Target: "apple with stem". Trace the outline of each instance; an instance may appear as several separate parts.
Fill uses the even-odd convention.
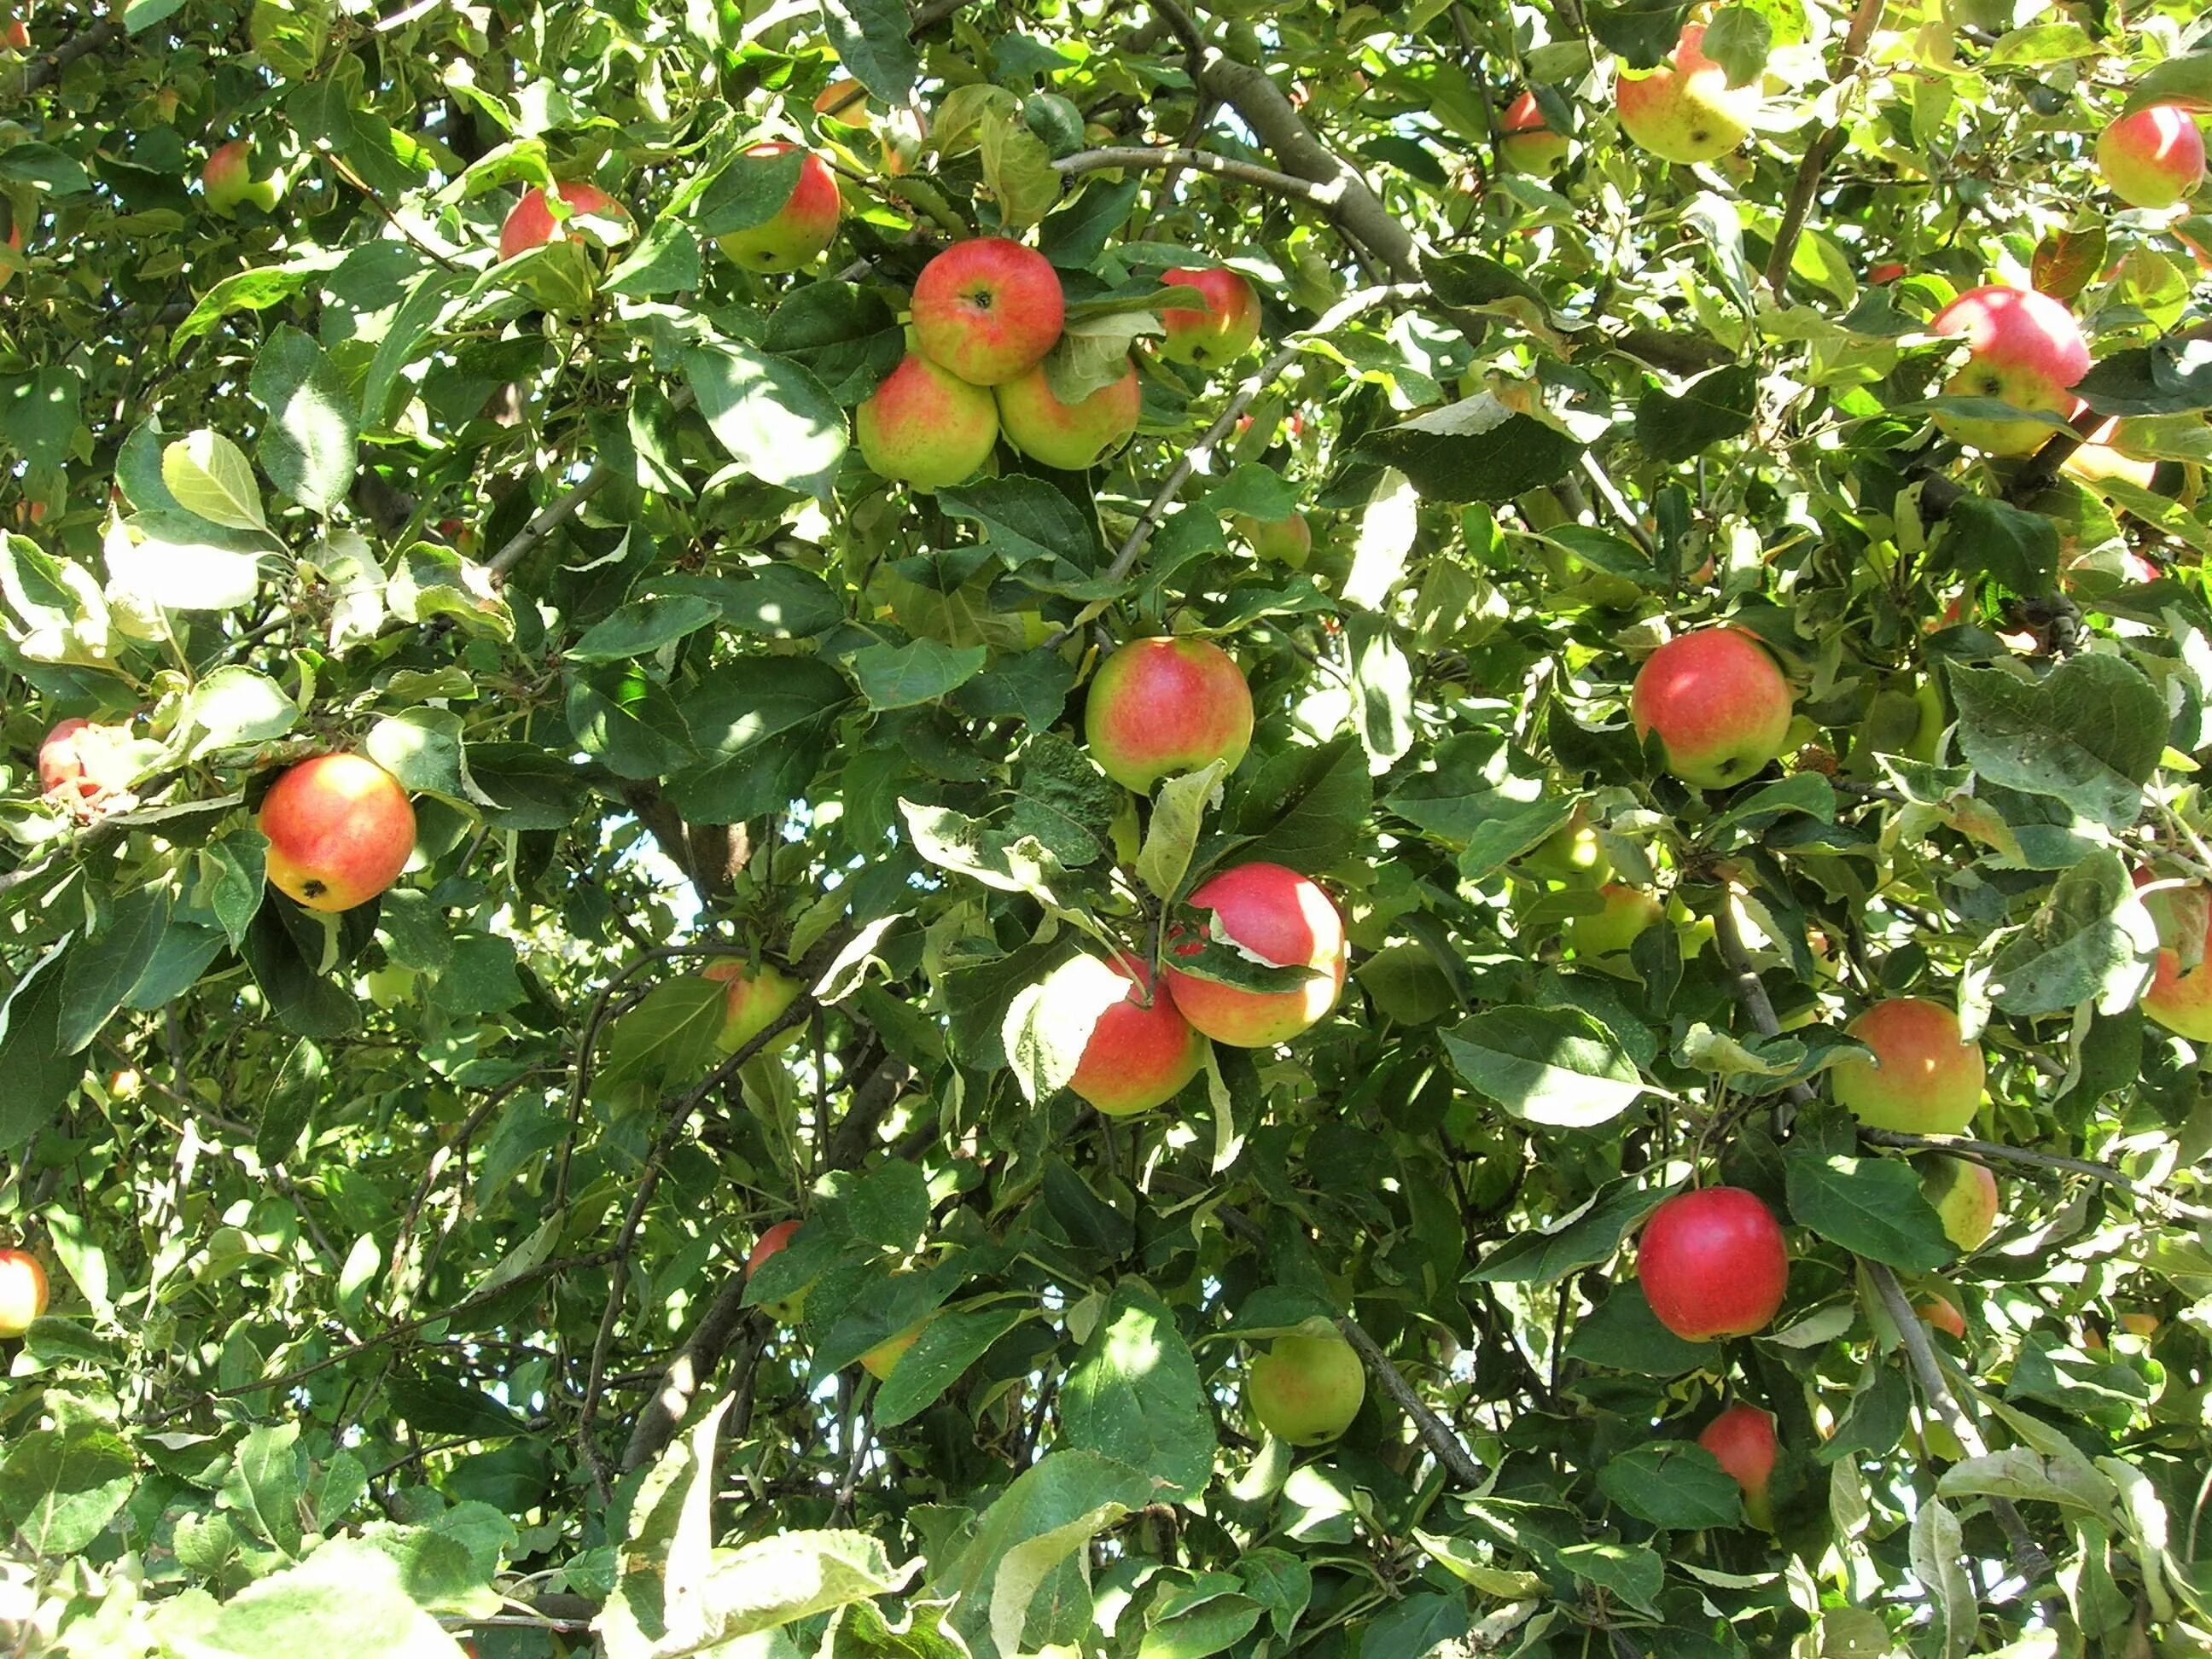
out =
[[[1254,705],[1243,674],[1228,653],[1210,641],[1192,637],[1156,637],[1127,641],[1109,656],[1092,677],[1085,709],[1085,738],[1092,758],[1111,780],[1146,796],[1163,778],[1198,770],[1219,759],[1233,772],[1248,751],[1255,724]]]
[[[1939,311],[1929,326],[1937,335],[1964,340],[1967,359],[1943,385],[1946,396],[1992,399],[2024,411],[2070,415],[2076,403],[2068,390],[2087,374],[2091,362],[2078,321],[2063,303],[2038,291],[1993,284],[1966,292]],[[1932,417],[1938,428],[1960,442],[1996,457],[2029,454],[2056,434],[2057,428],[2039,422],[1962,416],[1938,411]]]
[[[1001,432],[1013,448],[1046,465],[1073,472],[1087,470],[1119,447],[1136,430],[1142,403],[1141,386],[1133,362],[1129,362],[1120,377],[1072,404],[1061,402],[1053,391],[1047,370],[1042,363],[994,388]]]
[[[994,386],[1013,380],[1042,362],[1061,336],[1066,303],[1059,276],[1042,253],[1007,239],[993,237],[962,240],[929,260],[915,283],[910,304],[914,337],[921,353],[936,365],[974,386]]]
[[[2193,883],[2178,887],[2167,887],[2143,895],[2142,902],[2156,928],[2158,944],[2152,980],[2141,1001],[2143,1012],[2169,1031],[2198,1043],[2212,1042],[2212,969],[2204,966],[2208,933],[2212,932],[2212,889]],[[2137,870],[2134,879],[2139,887],[2155,879],[2149,871]]]
[[[772,964],[763,963],[757,969],[738,958],[715,961],[702,971],[703,978],[726,985],[725,1020],[717,1038],[719,1050],[726,1055],[733,1054],[782,1017],[799,994],[800,985]],[[795,1041],[799,1030],[794,1025],[786,1036]]]
[[[1171,268],[1162,274],[1164,286],[1196,289],[1205,298],[1204,308],[1167,307],[1159,313],[1165,334],[1158,351],[1166,361],[1212,368],[1241,357],[1256,340],[1260,321],[1259,301],[1250,285],[1242,275],[1222,266],[1200,269]]]
[[[2096,148],[2097,164],[2107,186],[2128,205],[2140,209],[2166,209],[2197,191],[2206,177],[2206,148],[2202,132],[2189,111],[2174,105],[2155,105],[2114,119],[2100,135]]]
[[[17,1249],[0,1249],[0,1339],[21,1337],[49,1305],[49,1284],[44,1267],[33,1255]]]
[[[1218,872],[1191,892],[1185,902],[1191,910],[1210,912],[1205,932],[1251,958],[1276,967],[1303,967],[1312,975],[1298,988],[1279,993],[1255,990],[1202,978],[1166,963],[1168,988],[1183,1017],[1200,1032],[1219,1042],[1243,1048],[1267,1048],[1290,1040],[1316,1024],[1334,1006],[1346,981],[1349,963],[1343,916],[1326,890],[1309,878],[1279,864],[1255,861]],[[1196,928],[1178,923],[1170,931],[1170,957],[1194,955],[1203,946]]]
[[[1723,1470],[1741,1487],[1746,1514],[1753,1525],[1770,1531],[1774,1528],[1770,1483],[1778,1452],[1775,1420],[1769,1412],[1741,1401],[1724,1409],[1697,1436],[1697,1443],[1713,1455]]]
[[[750,1280],[763,1263],[787,1249],[803,1224],[795,1219],[778,1223],[764,1231],[749,1254],[745,1266],[745,1276]],[[761,1304],[764,1312],[781,1324],[795,1324],[801,1315],[806,1291],[804,1287],[780,1301]]]
[[[1629,709],[1639,742],[1656,734],[1668,772],[1696,788],[1731,787],[1762,769],[1783,751],[1795,707],[1789,684],[1762,642],[1745,629],[1723,625],[1680,635],[1662,645],[1641,665],[1632,688]]]
[[[1602,908],[1596,912],[1575,915],[1568,920],[1563,931],[1565,942],[1581,957],[1613,954],[1627,951],[1638,935],[1663,919],[1664,910],[1658,898],[1645,890],[1626,884],[1608,883],[1596,889]]]
[[[314,757],[288,769],[264,798],[258,824],[269,843],[265,869],[268,881],[301,905],[322,912],[346,911],[372,900],[396,882],[415,849],[416,820],[406,791],[393,775],[364,757],[342,751]]]
[[[273,210],[281,191],[281,179],[275,175],[258,179],[253,178],[251,144],[245,139],[233,139],[217,147],[210,155],[202,171],[203,196],[210,210],[228,217],[241,206],[250,204],[266,213]]]
[[[1295,569],[1304,569],[1310,554],[1313,538],[1310,527],[1304,514],[1295,510],[1279,520],[1262,520],[1249,514],[1235,514],[1231,524],[1259,558],[1281,563]]]
[[[1244,1388],[1245,1402],[1258,1423],[1274,1437],[1293,1446],[1315,1446],[1338,1439],[1356,1418],[1364,1398],[1364,1371],[1357,1352],[1341,1335],[1315,1320],[1310,1327],[1279,1335],[1248,1365]]]
[[[1872,1050],[1873,1059],[1850,1057],[1839,1060],[1829,1070],[1834,1098],[1867,1127],[1920,1134],[1954,1134],[1965,1131],[1978,1110],[1985,1082],[1985,1063],[1979,1045],[1965,1041],[1957,1016],[1949,1007],[1919,997],[1899,997],[1876,1002],[1847,1024],[1844,1033]]]
[[[1634,143],[1662,159],[1685,165],[1710,161],[1735,149],[1747,136],[1758,112],[1761,95],[1757,78],[1740,87],[1730,87],[1728,70],[1701,51],[1705,31],[1702,23],[1685,26],[1672,52],[1652,70],[1623,72],[1616,82],[1616,103],[1621,129]]]
[[[1985,1166],[1969,1159],[1943,1155],[1931,1155],[1917,1161],[1923,1173],[1922,1191],[1929,1204],[1936,1210],[1947,1237],[1961,1254],[1971,1253],[1986,1241],[1995,1227],[2001,1208],[2001,1195],[1995,1175]]]
[[[1066,1086],[1106,1116],[1122,1116],[1147,1111],[1172,1099],[1203,1068],[1207,1053],[1206,1040],[1189,1025],[1163,985],[1157,984],[1143,961],[1122,952],[1106,958],[1082,957],[1080,969],[1125,987],[1125,995],[1104,1009],[1093,1029]]]
[[[1551,129],[1532,90],[1524,89],[1509,104],[1501,118],[1500,158],[1514,172],[1547,176],[1555,173],[1569,155],[1570,138]]]
[[[1662,1326],[1692,1342],[1750,1334],[1766,1328],[1780,1308],[1787,1286],[1788,1255],[1781,1228],[1765,1203],[1747,1190],[1719,1185],[1684,1192],[1662,1201],[1645,1223],[1637,1246],[1637,1273],[1648,1302]]]
[[[509,212],[502,224],[498,247],[499,258],[503,262],[548,244],[557,234],[570,235],[569,226],[577,217],[602,217],[627,221],[628,212],[602,189],[586,181],[576,180],[557,183],[555,191],[568,210],[569,219],[556,222],[546,191],[538,186],[526,191]]]
[[[726,256],[749,270],[767,273],[796,270],[812,262],[835,240],[843,205],[834,174],[820,157],[789,143],[772,142],[753,145],[742,153],[746,157],[767,161],[799,150],[802,157],[793,190],[775,214],[761,223],[718,237],[716,245]]]
[[[880,476],[929,492],[972,477],[990,457],[1000,433],[999,408],[989,391],[964,380],[919,352],[910,352],[855,410],[855,430],[866,465]]]

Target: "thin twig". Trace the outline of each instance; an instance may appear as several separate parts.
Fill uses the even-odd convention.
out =
[[[1793,185],[1773,243],[1766,272],[1769,287],[1779,298],[1787,283],[1795,251],[1818,190],[1822,172],[1843,146],[1847,134],[1839,108],[1834,122],[1816,137],[1806,152]],[[1859,0],[1831,80],[1839,88],[1856,70],[1882,13],[1883,0]]]
[[[484,567],[495,583],[503,582],[508,572],[539,544],[574,518],[596,494],[614,481],[617,470],[609,460],[601,459],[579,481],[536,514],[499,550]],[[668,396],[667,405],[672,413],[680,413],[691,407],[696,399],[691,387],[679,386]]]
[[[1483,1478],[1480,1468],[1455,1432],[1422,1401],[1409,1382],[1354,1318],[1347,1316],[1337,1321],[1339,1328],[1385,1391],[1413,1422],[1422,1440],[1457,1481],[1471,1488],[1480,1486]]]

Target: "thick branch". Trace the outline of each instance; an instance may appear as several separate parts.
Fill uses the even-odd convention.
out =
[[[31,61],[15,84],[18,95],[24,95],[55,80],[70,63],[99,51],[124,36],[125,31],[121,21],[111,19],[96,24],[44,56]]]
[[[733,1342],[742,1341],[745,1348],[757,1350],[763,1339],[762,1320],[742,1305],[747,1277],[741,1265],[732,1270],[724,1285],[665,1370],[658,1387],[641,1413],[620,1460],[619,1469],[627,1474],[654,1460],[665,1447],[687,1415],[691,1402],[720,1363]]]
[[[1382,1389],[1412,1420],[1421,1438],[1455,1479],[1468,1487],[1480,1487],[1483,1480],[1481,1468],[1452,1428],[1425,1405],[1407,1379],[1356,1320],[1347,1316],[1338,1322],[1339,1327]]]
[[[1771,250],[1766,273],[1769,287],[1779,298],[1787,283],[1795,249],[1815,198],[1823,170],[1845,143],[1845,131],[1839,109],[1835,122],[1816,137],[1805,155],[1790,194]],[[1884,0],[1860,0],[1831,78],[1838,88],[1856,72],[1882,12]]]

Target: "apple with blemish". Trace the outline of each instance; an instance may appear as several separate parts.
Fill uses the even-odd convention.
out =
[[[1204,1066],[1207,1052],[1206,1040],[1189,1025],[1163,985],[1155,982],[1144,963],[1119,954],[1106,959],[1086,956],[1072,966],[1076,973],[1098,978],[1102,995],[1119,988],[1124,994],[1101,1012],[1066,1086],[1106,1116],[1123,1116],[1147,1111],[1175,1097]]]
[[[1200,269],[1175,268],[1163,272],[1163,285],[1195,289],[1205,297],[1203,308],[1167,307],[1159,313],[1165,332],[1159,353],[1167,361],[1213,368],[1243,356],[1257,337],[1261,310],[1255,293],[1243,275],[1222,266]]]
[[[1234,659],[1217,644],[1194,637],[1161,637],[1132,641],[1120,647],[1097,670],[1089,688],[1085,714],[1085,736],[1091,757],[1111,779],[1139,794],[1148,795],[1163,778],[1201,769],[1218,759],[1233,772],[1249,749],[1255,720],[1249,690]]]
[[[577,234],[570,228],[579,217],[599,217],[627,221],[628,212],[603,190],[587,181],[561,181],[555,191],[568,210],[569,218],[556,222],[545,189],[534,187],[526,191],[503,221],[498,247],[499,258],[502,262],[548,244],[557,232],[564,237]]]
[[[1637,1278],[1655,1315],[1674,1334],[1692,1342],[1750,1334],[1766,1328],[1781,1306],[1787,1288],[1788,1254],[1781,1227],[1764,1201],[1743,1188],[1719,1185],[1681,1193],[1661,1203],[1644,1225],[1637,1248]]]
[[[1773,1527],[1770,1481],[1777,1461],[1778,1442],[1773,1415],[1756,1407],[1741,1401],[1724,1409],[1697,1436],[1697,1443],[1710,1452],[1741,1489],[1746,1515],[1753,1525],[1770,1531]]]
[[[2165,209],[2196,192],[2206,177],[2206,150],[2203,137],[2191,112],[2177,105],[2156,105],[2114,119],[2100,137],[2096,149],[2099,169],[2107,186],[2128,205],[2141,209]]]
[[[1763,644],[1747,630],[1723,625],[1680,635],[1662,645],[1641,665],[1632,686],[1629,710],[1639,741],[1656,735],[1668,771],[1696,788],[1729,787],[1759,772],[1783,751],[1795,705],[1789,684]]]
[[[1929,323],[1933,333],[1965,341],[1968,357],[1942,386],[1945,396],[1996,400],[2019,410],[2070,416],[2077,403],[2069,391],[2090,368],[2087,345],[2076,319],[2063,303],[2038,291],[1995,284],[1968,291],[1942,309]],[[1932,417],[1938,428],[1960,442],[1995,456],[2030,454],[2058,430],[2040,422],[1963,416],[1938,411]]]
[[[21,1337],[49,1305],[49,1283],[43,1265],[31,1254],[18,1249],[0,1249],[0,1340]]]
[[[802,157],[792,191],[775,214],[759,224],[719,236],[716,245],[725,255],[747,269],[765,273],[796,270],[814,261],[836,237],[842,212],[842,200],[836,179],[827,164],[818,156],[788,143],[771,142],[750,146],[744,156],[766,161],[798,151]]]
[[[863,460],[880,477],[931,491],[971,478],[991,456],[1000,432],[999,408],[990,391],[966,381],[919,352],[910,352],[855,410],[855,430]]]
[[[1622,130],[1634,143],[1662,159],[1686,165],[1710,161],[1735,149],[1749,133],[1759,106],[1760,92],[1757,77],[1740,87],[1730,87],[1727,70],[1703,52],[1704,25],[1685,26],[1668,57],[1650,71],[1623,71],[1616,84],[1617,109]]]
[[[1349,970],[1344,920],[1334,902],[1316,881],[1281,865],[1261,861],[1237,866],[1213,875],[1191,892],[1185,902],[1189,912],[1204,912],[1171,927],[1166,977],[1177,1008],[1194,1028],[1218,1042],[1242,1048],[1265,1048],[1287,1042],[1318,1023],[1336,1004]],[[1310,975],[1296,988],[1278,992],[1255,990],[1206,979],[1176,967],[1174,958],[1196,954],[1206,937],[1226,942],[1247,957],[1275,967],[1306,969]]]
[[[960,241],[933,258],[922,270],[912,290],[911,313],[915,340],[922,356],[974,386],[995,386],[1014,380],[1039,363],[1061,337],[1066,305],[1059,276],[1043,254],[1008,239],[992,237]]]
[[[1115,380],[1068,404],[1054,394],[1046,367],[1041,363],[994,389],[1001,431],[1013,448],[1046,465],[1066,471],[1085,471],[1114,452],[1135,431],[1141,409],[1142,391],[1133,361]]]
[[[308,908],[326,912],[348,911],[376,897],[397,880],[414,851],[416,820],[406,791],[393,775],[364,757],[342,751],[314,757],[288,769],[270,790],[261,804],[258,823],[268,842],[266,873],[270,884]]]
[[[1979,1045],[1965,1041],[1957,1016],[1949,1007],[1922,998],[1901,997],[1879,1001],[1856,1016],[1845,1028],[1845,1034],[1873,1051],[1871,1060],[1852,1056],[1838,1060],[1829,1071],[1834,1098],[1867,1127],[1918,1134],[1953,1134],[1966,1130],[1980,1106],[1985,1081],[1985,1063]]]
[[[1364,1372],[1358,1357],[1347,1340],[1334,1331],[1298,1330],[1274,1338],[1267,1352],[1249,1363],[1244,1386],[1245,1402],[1260,1425],[1276,1438],[1293,1446],[1313,1446],[1339,1439],[1357,1416],[1364,1398]]]

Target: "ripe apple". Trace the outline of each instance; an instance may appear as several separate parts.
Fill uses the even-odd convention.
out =
[[[2141,1002],[2144,1013],[2170,1031],[2198,1043],[2212,1042],[2212,969],[2204,965],[2208,931],[2212,931],[2212,890],[2197,883],[2181,887],[2162,889],[2142,898],[2156,927],[2159,945],[2152,981]],[[2138,871],[2135,878],[2139,886],[2153,878],[2148,872]]]
[[[842,210],[842,200],[834,175],[819,156],[805,152],[793,191],[775,214],[762,223],[718,237],[717,245],[724,254],[749,270],[768,272],[795,270],[812,262],[836,237]],[[781,156],[799,148],[788,143],[773,142],[750,146],[744,155],[765,159]]]
[[[32,40],[26,16],[15,16],[10,18],[4,30],[0,32],[0,43],[14,50],[27,52],[31,48]]]
[[[1663,918],[1663,907],[1656,897],[1638,887],[1609,882],[1597,890],[1604,908],[1596,913],[1574,915],[1564,927],[1565,940],[1581,957],[1626,951],[1638,936]]]
[[[346,911],[374,898],[396,881],[414,850],[416,821],[406,792],[396,778],[364,757],[342,752],[316,757],[288,769],[264,798],[258,823],[269,842],[265,872],[270,883],[307,908],[325,912]]]
[[[1970,1160],[1943,1155],[1932,1155],[1919,1161],[1923,1171],[1922,1191],[1928,1202],[1938,1212],[1947,1237],[1962,1255],[1978,1249],[1994,1229],[2000,1210],[2000,1193],[1995,1176],[1987,1167]]]
[[[246,139],[234,139],[223,143],[211,153],[201,173],[204,198],[211,210],[228,217],[241,205],[249,204],[265,212],[272,211],[280,193],[280,181],[275,175],[257,181],[252,176],[251,145]]]
[[[1261,1048],[1288,1041],[1314,1025],[1333,1008],[1345,984],[1349,963],[1343,918],[1328,893],[1311,879],[1280,865],[1255,861],[1220,872],[1193,890],[1186,902],[1192,909],[1210,911],[1211,936],[1229,941],[1245,955],[1279,967],[1304,966],[1316,971],[1299,988],[1278,993],[1255,991],[1192,976],[1169,964],[1166,972],[1170,994],[1184,1018],[1202,1034],[1231,1046]],[[1201,943],[1180,928],[1170,933],[1175,955],[1194,955]]]
[[[1085,471],[1117,448],[1136,430],[1142,401],[1141,386],[1133,362],[1121,378],[1071,405],[1055,398],[1042,363],[995,388],[1000,428],[1010,443],[1018,451],[1047,465],[1067,471]]]
[[[745,1272],[748,1280],[760,1267],[763,1262],[786,1249],[802,1224],[795,1219],[776,1224],[764,1231],[747,1257]],[[764,1312],[781,1324],[794,1324],[800,1316],[807,1291],[803,1288],[781,1301],[762,1304]]]
[[[990,392],[964,380],[918,352],[910,352],[855,411],[855,428],[863,459],[878,475],[927,491],[960,483],[974,475],[990,457],[999,434],[999,409]]]
[[[1217,367],[1241,357],[1257,338],[1260,319],[1259,302],[1249,283],[1240,274],[1223,267],[1174,268],[1162,273],[1165,286],[1194,288],[1205,295],[1204,309],[1167,307],[1159,313],[1165,333],[1159,354],[1168,361],[1206,368]]]
[[[1923,1322],[1957,1340],[1964,1340],[1968,1331],[1963,1311],[1951,1297],[1940,1291],[1930,1291],[1923,1294],[1915,1305],[1915,1312]]]
[[[545,245],[556,235],[556,222],[544,189],[534,187],[525,192],[503,222],[499,244],[499,258],[503,261]],[[596,185],[586,181],[559,182],[556,191],[573,216],[596,216],[627,220],[627,210]],[[562,234],[568,234],[567,222],[562,222]]]
[[[1680,635],[1661,646],[1641,666],[1632,686],[1629,709],[1639,741],[1656,732],[1662,745],[1668,770],[1696,788],[1731,787],[1765,767],[1785,746],[1794,706],[1792,691],[1774,660],[1754,635],[1725,625]]]
[[[2206,151],[2203,137],[2189,112],[2174,105],[2153,106],[2112,121],[2100,137],[2096,150],[2099,168],[2108,187],[2129,206],[2145,209],[2167,208],[2197,191],[2206,177]]]
[[[48,1306],[49,1285],[44,1268],[33,1256],[20,1249],[0,1249],[0,1339],[21,1337]]]
[[[1748,135],[1761,99],[1758,81],[1731,88],[1726,70],[1702,52],[1703,24],[1685,26],[1670,56],[1651,71],[1622,73],[1615,86],[1620,128],[1633,143],[1662,159],[1686,165],[1708,161],[1734,149]]]
[[[1742,1489],[1746,1514],[1753,1525],[1771,1531],[1773,1524],[1769,1485],[1777,1458],[1776,1420],[1768,1412],[1741,1401],[1724,1409],[1697,1436],[1698,1443],[1713,1455],[1723,1468]]]
[[[1085,708],[1085,736],[1091,757],[1109,778],[1139,794],[1149,795],[1160,779],[1202,769],[1218,758],[1233,772],[1248,751],[1255,719],[1249,690],[1241,670],[1225,651],[1209,641],[1191,637],[1158,637],[1127,641],[1105,660],[1092,678]]]
[[[1938,313],[1929,325],[1935,334],[1965,339],[1969,352],[1966,361],[1943,386],[1945,395],[1996,399],[2019,410],[2070,414],[2076,402],[2067,391],[2087,374],[2090,362],[2087,343],[2072,313],[2060,301],[2035,290],[1992,285],[1964,293]],[[1939,413],[1933,417],[1938,428],[1954,439],[1993,456],[2030,454],[2055,432],[2042,422],[1965,417]]]
[[[975,238],[957,244],[930,259],[915,282],[910,307],[914,332],[920,351],[937,365],[975,386],[994,386],[1015,380],[1040,362],[1061,336],[1065,304],[1060,277],[1043,254],[1006,238]]]
[[[1500,158],[1513,171],[1547,176],[1555,173],[1566,158],[1571,146],[1568,137],[1548,128],[1533,91],[1524,89],[1510,103],[1501,119]]]
[[[1660,1204],[1645,1224],[1638,1245],[1637,1274],[1650,1304],[1661,1322],[1677,1335],[1692,1341],[1750,1334],[1767,1327],[1782,1304],[1787,1284],[1788,1256],[1780,1225],[1765,1203],[1748,1190],[1723,1185],[1681,1193]]]
[[[5,238],[8,247],[20,254],[24,246],[24,234],[21,222],[9,222]],[[14,274],[13,266],[0,263],[0,292],[4,290]],[[4,204],[0,204],[0,216],[5,216]]]
[[[1907,266],[1900,262],[1888,261],[1877,264],[1868,270],[1865,279],[1869,285],[1886,285],[1894,283],[1907,274]]]
[[[1231,524],[1260,558],[1280,562],[1297,570],[1304,568],[1313,546],[1310,526],[1303,514],[1294,511],[1280,520],[1265,520],[1244,514],[1234,515]]]
[[[717,1039],[721,1053],[732,1055],[787,1012],[800,991],[799,984],[772,964],[763,963],[756,971],[742,960],[732,958],[714,962],[702,971],[705,979],[726,983],[725,1022]],[[787,1035],[794,1040],[799,1034],[796,1026]]]
[[[58,722],[42,742],[38,755],[38,769],[43,794],[68,797],[72,805],[88,808],[127,790],[137,770],[132,740],[126,727],[94,724],[80,718]]]
[[[1190,1027],[1164,987],[1153,984],[1148,968],[1139,960],[1119,955],[1105,959],[1083,958],[1102,977],[1127,984],[1125,998],[1108,1007],[1097,1020],[1067,1087],[1103,1114],[1116,1117],[1146,1111],[1172,1099],[1205,1065],[1206,1041]]]
[[[862,1355],[859,1364],[879,1382],[888,1381],[899,1362],[910,1349],[934,1316],[931,1315],[887,1339]]]
[[[1903,997],[1880,1001],[1865,1009],[1845,1026],[1845,1034],[1872,1049],[1875,1059],[1847,1058],[1830,1068],[1834,1099],[1868,1127],[1922,1134],[1960,1133],[1968,1127],[1979,1107],[1985,1081],[1985,1065],[1979,1046],[1963,1040],[1958,1018],[1951,1009],[1922,998]]]
[[[1324,1334],[1317,1330],[1290,1332],[1273,1339],[1268,1352],[1253,1359],[1248,1368],[1244,1390],[1246,1404],[1261,1425],[1276,1438],[1295,1446],[1313,1446],[1339,1438],[1355,1419],[1364,1398],[1364,1373],[1358,1355],[1346,1340],[1332,1331]]]

